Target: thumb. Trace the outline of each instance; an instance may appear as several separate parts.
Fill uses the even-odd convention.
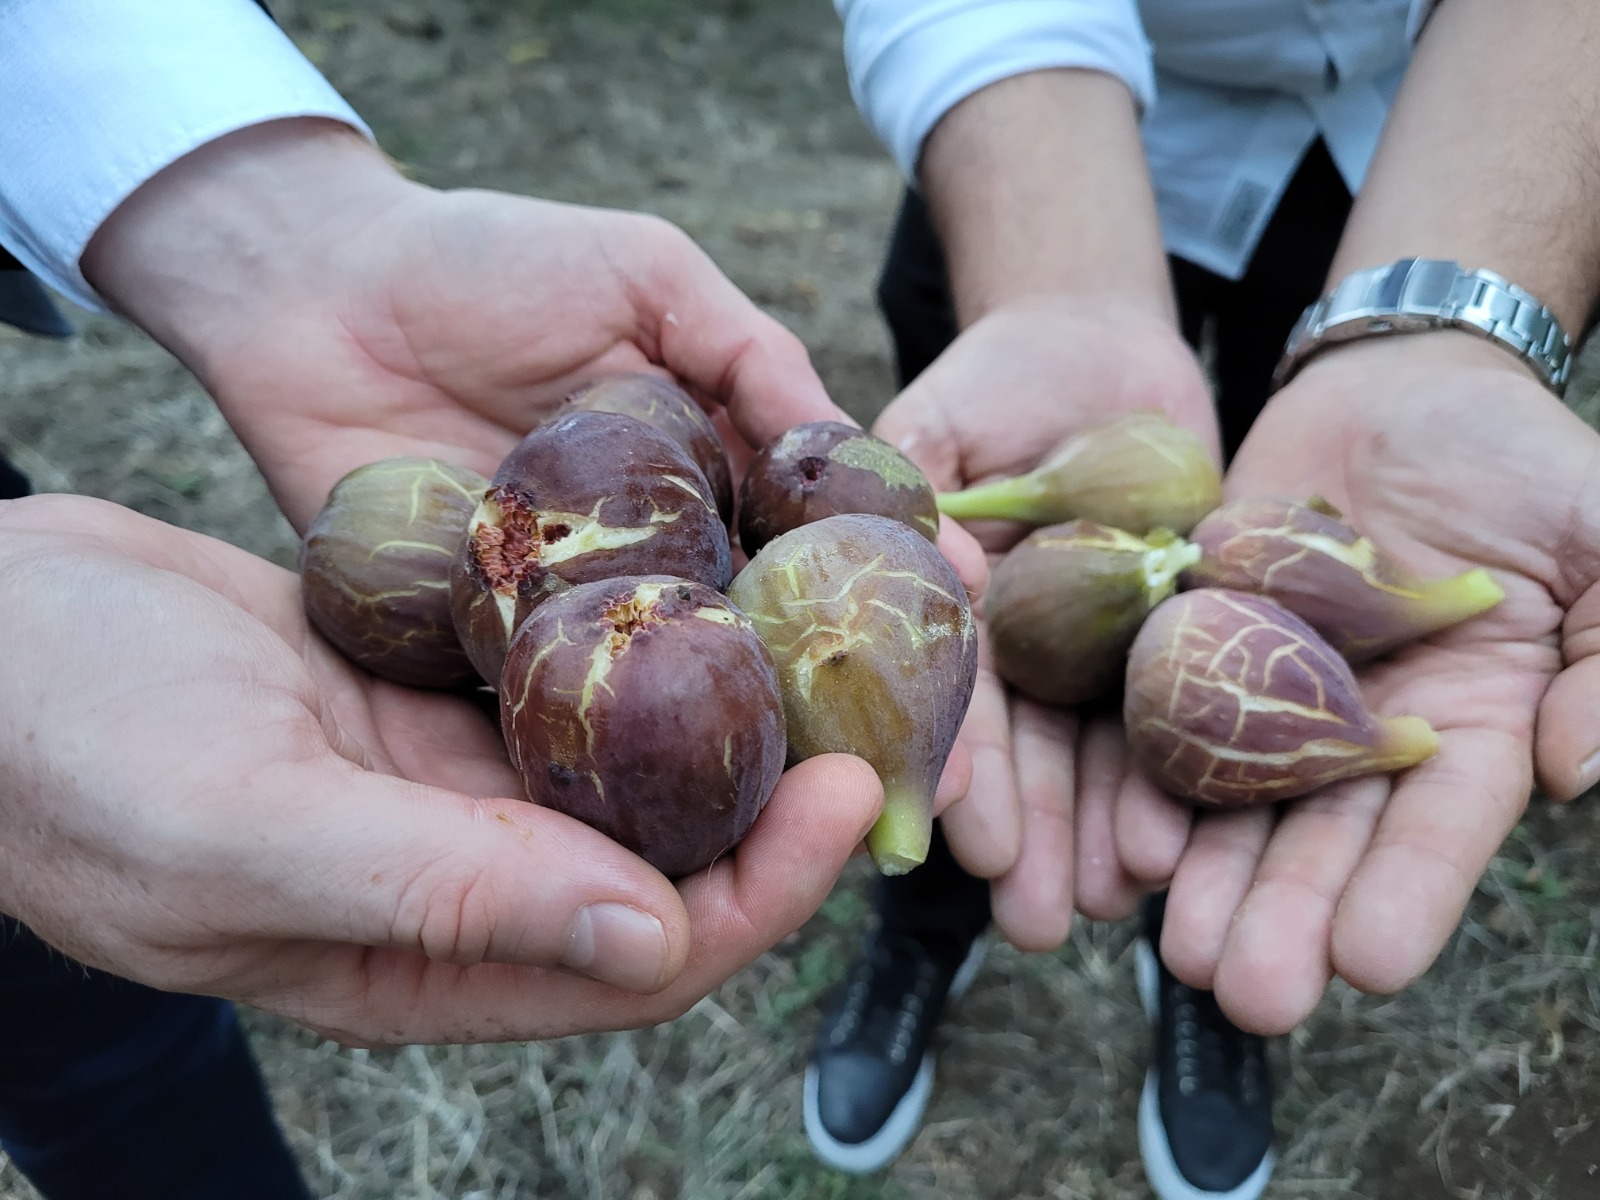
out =
[[[1600,783],[1600,709],[1600,582],[1591,586],[1569,610],[1561,632],[1565,667],[1552,681],[1540,703],[1536,728],[1535,763],[1541,786],[1558,800],[1570,800]]]
[[[584,824],[549,809],[513,799],[475,799],[327,761],[299,768],[310,778],[286,779],[278,794],[297,796],[291,811],[276,814],[259,839],[235,891],[272,898],[252,932],[269,938],[313,940],[416,951],[433,960],[465,965],[484,962],[561,967],[622,988],[649,993],[667,985],[681,970],[689,949],[689,917],[675,888],[644,861]]]

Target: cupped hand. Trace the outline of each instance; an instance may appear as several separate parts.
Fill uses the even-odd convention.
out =
[[[1111,310],[1060,297],[1041,297],[1004,305],[975,322],[885,409],[873,430],[912,457],[941,491],[1026,472],[1069,435],[1135,409],[1156,409],[1201,437],[1215,451],[1217,436],[1210,396],[1198,364],[1170,321],[1138,309]],[[973,701],[961,734],[972,760],[970,790],[942,817],[952,853],[968,872],[991,879],[994,920],[1007,939],[1025,949],[1052,949],[1067,935],[1074,906],[1074,875],[1079,907],[1094,917],[1130,912],[1140,892],[1115,851],[1113,798],[1121,788],[1150,788],[1126,764],[1115,720],[1099,718],[1083,723],[1075,712],[1045,707],[1016,695],[996,677],[985,648]],[[1018,525],[989,522],[971,526],[996,559],[1026,532]],[[1169,810],[1152,801],[1131,809],[1171,826]]]
[[[1349,345],[1316,359],[1270,402],[1239,452],[1226,480],[1227,495],[1325,496],[1383,551],[1426,578],[1486,567],[1506,593],[1497,608],[1357,671],[1367,703],[1380,714],[1423,716],[1441,735],[1438,755],[1400,776],[1347,782],[1281,808],[1201,816],[1173,874],[1162,943],[1163,958],[1186,983],[1214,989],[1223,1008],[1242,1026],[1265,1033],[1286,1032],[1307,1016],[1334,975],[1369,993],[1392,993],[1415,981],[1441,952],[1492,856],[1523,812],[1537,776],[1558,798],[1575,796],[1600,776],[1600,438],[1502,350],[1462,334],[1441,333]]]
[[[295,576],[232,547],[84,498],[43,497],[0,504],[0,611],[6,612],[6,671],[0,674],[0,907],[79,960],[158,987],[228,996],[289,1017],[345,1041],[361,1043],[515,1040],[646,1025],[677,1015],[813,913],[876,816],[883,792],[866,764],[844,755],[815,758],[790,771],[737,851],[677,886],[587,826],[523,801],[492,722],[470,700],[387,685],[347,665],[306,627]]]

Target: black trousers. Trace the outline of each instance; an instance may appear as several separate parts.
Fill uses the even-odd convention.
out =
[[[1214,353],[1214,393],[1225,458],[1230,460],[1269,396],[1271,375],[1289,333],[1302,311],[1319,296],[1353,199],[1320,140],[1307,153],[1286,190],[1242,278],[1233,282],[1177,257],[1169,257],[1184,339],[1198,349],[1208,334]],[[878,300],[893,339],[899,383],[903,387],[930,365],[958,333],[942,252],[924,201],[907,190],[894,228],[878,287]],[[988,883],[967,874],[955,861],[937,825],[927,863],[904,876],[877,878],[875,902],[886,929],[910,935],[953,957],[961,957],[991,921]]]

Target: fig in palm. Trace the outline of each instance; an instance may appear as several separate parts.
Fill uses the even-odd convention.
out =
[[[885,789],[885,807],[866,840],[874,861],[883,874],[902,874],[923,862],[929,849],[935,790],[970,701],[976,673],[976,632],[965,591],[950,565],[927,539],[902,522],[876,515],[840,513],[790,531],[769,542],[735,578],[728,596],[749,616],[776,660],[786,713],[790,762],[833,751],[858,755],[875,768]]]
[[[1144,538],[1089,521],[1076,521],[1036,530],[1010,550],[994,568],[984,602],[984,619],[996,671],[1009,683],[1038,702],[1066,706],[1084,704],[1114,692],[1122,683],[1128,650],[1148,613],[1175,591],[1179,572],[1200,557],[1198,548],[1167,531],[1157,531]]]
[[[939,517],[934,490],[918,467],[892,445],[856,427],[836,422],[816,421],[795,426],[764,447],[750,463],[739,495],[739,539],[745,554],[754,556],[769,540],[802,525],[841,513],[867,513],[898,519],[933,541],[938,537]]]
[[[665,432],[687,451],[704,475],[724,523],[731,521],[734,495],[731,469],[725,446],[710,417],[690,395],[670,379],[657,375],[634,373],[600,378],[581,387],[568,396],[565,408],[620,413],[643,421]]]
[[[1346,522],[1338,510],[1317,497],[1304,504],[1277,498],[1251,498],[1229,501],[1204,518],[1190,535],[1202,552],[1200,560],[1184,573],[1185,586],[1222,587],[1268,595],[1305,620],[1352,662],[1364,661],[1491,609],[1503,599],[1503,591],[1486,571],[1477,568],[1446,578],[1427,580],[1407,571]]]
[[[1130,750],[1144,772],[1168,793],[1203,806],[1234,807],[1288,800],[1338,780],[1403,770],[1427,759],[1438,750],[1438,735],[1418,716],[1379,717],[1367,709],[1349,664],[1308,624],[1268,597],[1226,589],[1204,588],[1179,593],[1163,602],[1143,625],[1130,651],[1124,697],[1124,722]]]
[[[477,678],[457,636],[450,609],[450,573],[471,516],[489,482],[474,471],[431,459],[396,457],[356,468],[335,484],[325,504],[306,529],[298,552],[303,601],[310,622],[346,657],[385,679],[418,687],[452,688],[469,684]]]
[[[511,636],[539,603],[577,584],[624,575],[667,574],[722,589],[732,573],[729,538],[702,473],[685,451],[665,433],[632,417],[608,412],[574,411],[536,428],[506,457],[472,516],[451,576],[451,604],[455,626],[470,659],[486,681],[497,684]]]
[[[576,586],[540,606],[519,629],[509,648],[499,689],[502,727],[512,762],[522,776],[529,799],[582,820],[636,853],[672,879],[696,872],[733,847],[752,825],[776,786],[785,764],[784,710],[773,658],[749,622],[723,595],[701,584],[665,576],[619,577]]]
[[[1170,422],[1161,413],[1141,410],[1084,430],[1063,442],[1029,473],[938,495],[939,510],[958,519],[1007,519],[1042,527],[1081,518],[1142,535],[1160,527],[1184,535],[1221,501],[1221,476],[1211,455],[1192,433]]]

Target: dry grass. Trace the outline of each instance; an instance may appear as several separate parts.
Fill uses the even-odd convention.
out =
[[[841,972],[865,917],[856,865],[817,919],[676,1023],[648,1031],[525,1045],[346,1051],[263,1014],[246,1014],[284,1122],[319,1196],[345,1198],[587,1198],[591,1200],[952,1200],[957,1197],[1129,1200],[1145,1197],[1133,1122],[1147,1036],[1133,993],[1129,927],[1081,924],[1060,954],[1027,957],[999,947],[944,1031],[940,1083],[922,1136],[883,1179],[857,1180],[827,1172],[812,1160],[799,1127],[798,1084],[820,995]],[[700,238],[740,285],[803,335],[836,396],[864,414],[890,389],[886,345],[871,303],[872,280],[899,182],[848,106],[829,6],[610,0],[605,3],[352,3],[341,9],[278,0],[293,32],[421,177],[660,211]],[[1485,878],[1456,938],[1431,974],[1399,998],[1373,1000],[1336,986],[1304,1028],[1278,1046],[1282,1147],[1272,1200],[1579,1200],[1599,1196],[1600,1022],[1596,977],[1600,810],[1588,799],[1567,809],[1538,804]],[[108,321],[90,321],[84,338],[63,348],[0,335],[0,428],[22,464],[45,486],[102,495],[287,561],[292,540],[249,462],[193,381],[145,339]],[[31,1200],[33,1193],[0,1162],[0,1199]]]

